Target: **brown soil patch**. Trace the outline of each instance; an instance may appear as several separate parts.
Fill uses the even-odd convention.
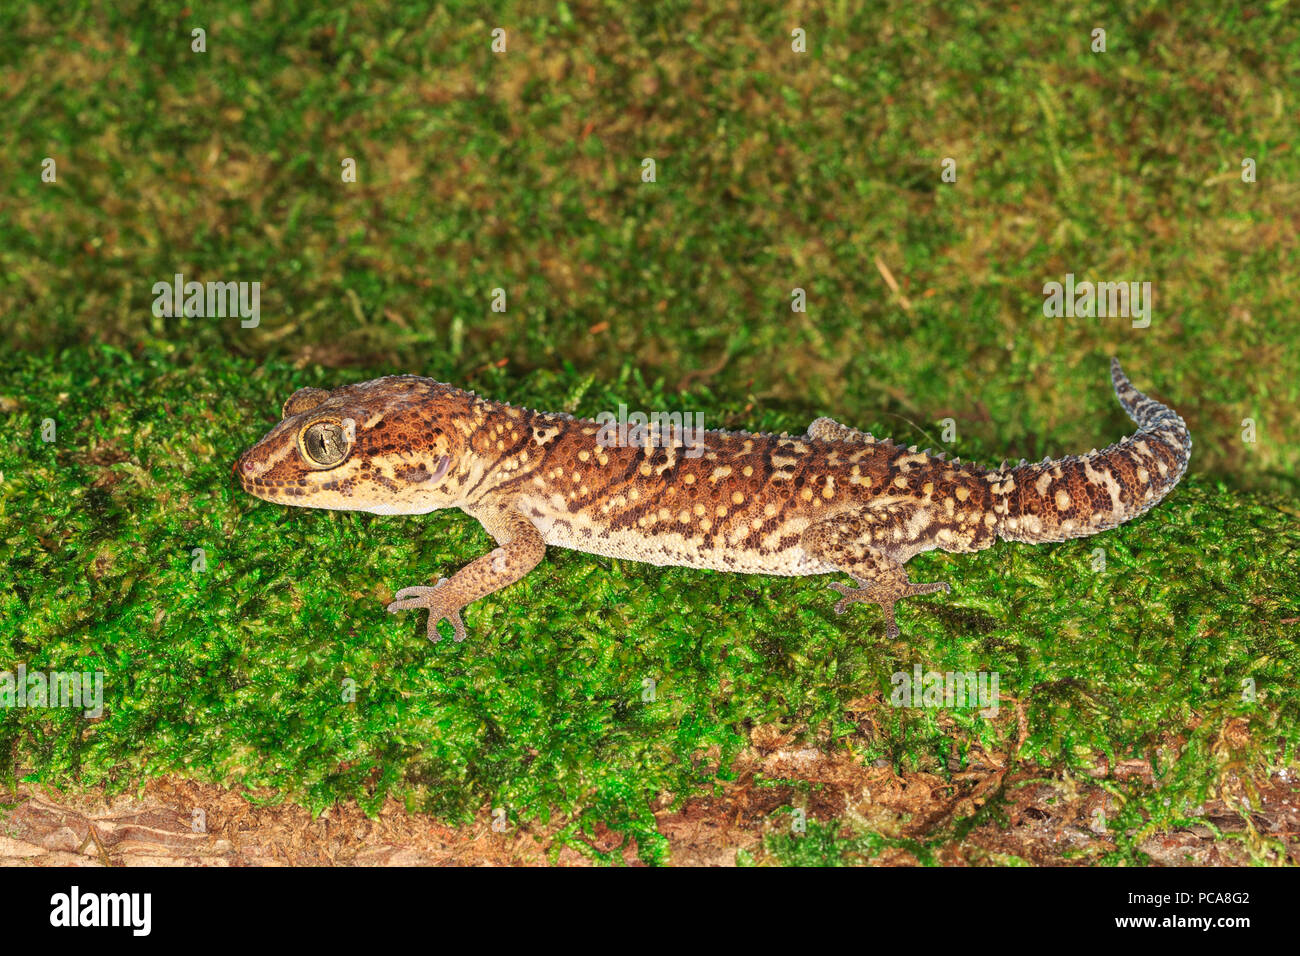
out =
[[[150,781],[139,797],[107,796],[100,790],[72,794],[25,784],[2,798],[12,809],[0,819],[0,865],[72,866],[433,865],[585,865],[589,857],[570,847],[554,850],[562,821],[550,826],[494,832],[487,807],[468,827],[448,827],[389,801],[373,819],[352,804],[333,807],[314,819],[301,806],[262,804],[270,797],[174,778]],[[742,848],[760,863],[776,862],[764,849],[763,836],[790,828],[789,806],[802,807],[809,819],[862,824],[888,836],[918,839],[940,833],[997,794],[1004,800],[999,818],[983,821],[939,852],[939,861],[947,865],[995,864],[1012,857],[1042,865],[1076,865],[1094,862],[1115,846],[1102,824],[1113,799],[1098,783],[989,768],[955,774],[949,779],[923,773],[898,775],[891,767],[864,767],[847,754],[829,755],[814,749],[764,748],[757,732],[754,747],[738,764],[739,777],[712,797],[691,799],[674,811],[667,796],[657,818],[675,865],[733,865]],[[1219,838],[1206,826],[1152,833],[1140,845],[1157,865],[1246,865],[1250,828],[1287,846],[1287,862],[1300,865],[1300,793],[1288,780],[1276,776],[1256,789],[1260,804],[1247,823],[1223,800],[1207,802],[1203,815],[1232,838]],[[876,865],[912,865],[918,861],[907,850],[887,849],[868,861]],[[623,841],[619,835],[602,830],[590,844],[601,852],[613,851]],[[1142,773],[1140,767],[1116,767],[1112,773]],[[623,852],[628,863],[636,863],[634,845]]]

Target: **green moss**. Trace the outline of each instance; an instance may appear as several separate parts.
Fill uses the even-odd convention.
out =
[[[868,610],[837,619],[821,582],[657,568],[557,550],[525,581],[468,609],[469,642],[428,644],[420,618],[383,612],[393,590],[452,571],[489,547],[485,534],[465,516],[389,517],[282,508],[245,496],[228,473],[231,461],[275,419],[276,397],[323,375],[217,357],[198,367],[176,355],[94,348],[20,357],[5,368],[11,440],[0,454],[0,556],[13,577],[1,606],[0,657],[40,670],[103,670],[107,712],[95,722],[68,710],[7,710],[0,728],[27,779],[123,788],[166,771],[284,791],[316,810],[347,797],[373,809],[390,793],[449,820],[465,820],[487,802],[516,820],[545,821],[554,810],[575,814],[578,828],[601,822],[635,837],[650,859],[664,856],[650,807],[661,791],[689,797],[722,778],[755,723],[800,725],[830,741],[854,736],[847,705],[877,690],[888,700],[891,673],[913,669],[999,672],[1003,719],[985,720],[972,711],[878,708],[878,737],[851,740],[863,759],[887,758],[903,768],[946,773],[952,747],[1010,751],[1018,732],[1007,699],[1020,702],[1028,724],[1019,759],[1076,772],[1130,755],[1151,757],[1158,776],[1154,788],[1116,784],[1123,828],[1174,825],[1215,788],[1223,772],[1259,773],[1293,760],[1299,732],[1294,624],[1296,521],[1282,508],[1193,477],[1148,517],[1102,537],[1051,547],[1002,546],[976,555],[919,557],[916,578],[952,580],[952,596],[901,605],[905,641],[885,643],[879,618]],[[540,374],[519,388],[556,408],[566,402],[558,382]],[[1227,748],[1224,726],[1238,716],[1249,722],[1248,742]],[[636,384],[625,397],[648,408],[668,397]],[[590,413],[606,399],[593,384],[577,411]],[[48,416],[59,425],[55,443],[38,439],[40,421]],[[1092,570],[1097,546],[1108,555],[1105,572]],[[193,570],[195,548],[206,552],[207,570]],[[1254,681],[1256,701],[1242,700],[1245,679]],[[647,679],[655,682],[654,702],[642,701]]]

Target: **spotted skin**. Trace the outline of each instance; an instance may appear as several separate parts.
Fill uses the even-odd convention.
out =
[[[429,639],[437,641],[439,621],[448,620],[458,641],[466,635],[460,612],[465,606],[522,578],[541,561],[548,545],[649,563],[777,575],[848,574],[856,587],[836,583],[838,612],[859,601],[881,606],[889,637],[898,636],[893,607],[900,598],[950,589],[946,583],[912,583],[902,566],[923,551],[975,552],[1003,540],[1040,543],[1095,534],[1142,514],[1172,490],[1186,469],[1192,442],[1179,415],[1136,391],[1112,360],[1112,378],[1119,401],[1140,427],[1134,435],[1099,452],[992,470],[895,444],[825,418],[816,419],[803,436],[708,431],[697,449],[670,435],[629,447],[609,447],[599,423],[490,401],[429,379],[398,375],[330,390],[300,389],[284,403],[281,422],[234,464],[234,471],[247,492],[274,503],[386,514],[420,514],[457,507],[479,520],[498,546],[446,579],[398,591],[388,610],[427,609]]]

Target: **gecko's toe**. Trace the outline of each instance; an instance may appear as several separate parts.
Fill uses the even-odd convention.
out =
[[[387,610],[391,613],[397,613],[398,611],[422,608],[428,605],[422,596],[408,595],[404,597],[399,596],[405,592],[399,592],[399,595],[395,595],[396,599],[387,606]]]
[[[438,629],[438,623],[445,619],[452,625],[454,640],[459,643],[467,638],[467,631],[458,610],[452,610],[441,612],[431,610],[427,622],[427,637],[431,643],[438,643],[442,636]]]
[[[386,607],[391,614],[403,610],[432,607],[434,600],[433,595],[447,582],[447,578],[442,578],[433,586],[414,586],[403,588],[394,594],[394,600]]]
[[[830,582],[827,587],[845,596],[835,603],[834,610],[837,615],[842,615],[850,604],[863,598],[854,595],[859,590],[837,582]]]
[[[836,582],[832,582],[827,585],[830,589],[834,590],[844,596],[834,605],[834,610],[837,615],[842,615],[850,605],[858,602],[881,603],[874,587],[855,578],[856,587],[851,586]]]
[[[951,593],[951,586],[946,582],[932,582],[930,583],[914,584],[909,586],[902,596],[914,596],[934,593],[940,591],[947,593]]]

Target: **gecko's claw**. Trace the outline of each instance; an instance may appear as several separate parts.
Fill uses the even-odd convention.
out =
[[[438,622],[445,619],[451,623],[456,641],[463,641],[468,634],[459,614],[461,606],[453,603],[444,587],[449,579],[441,578],[434,587],[422,586],[415,586],[402,589],[394,595],[394,601],[386,607],[389,613],[413,609],[428,609],[427,635],[431,642],[436,643],[442,638],[437,627]]]

